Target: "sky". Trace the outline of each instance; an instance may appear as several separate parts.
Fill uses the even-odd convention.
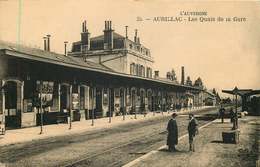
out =
[[[216,88],[219,92],[223,89],[232,89],[236,86],[241,89],[245,88],[260,89],[260,13],[260,2],[254,1],[249,2],[215,1],[183,1],[161,0],[75,0],[0,0],[0,40],[8,41],[34,47],[43,48],[43,37],[47,34],[51,34],[51,51],[63,53],[64,49],[63,41],[68,41],[70,48],[72,42],[80,40],[81,24],[84,20],[87,20],[87,27],[90,32],[92,37],[103,34],[104,24],[104,20],[111,20],[115,32],[125,35],[125,26],[128,25],[128,35],[130,39],[133,39],[135,29],[138,29],[138,33],[141,43],[150,49],[155,61],[154,69],[159,70],[161,77],[166,76],[166,72],[174,68],[177,74],[177,78],[180,80],[181,66],[185,66],[185,75],[190,76],[193,81],[200,76],[208,89]],[[207,12],[207,16],[201,17],[215,17],[231,18],[235,17],[246,18],[245,22],[237,22],[233,21],[227,22],[190,22],[186,21],[180,22],[159,22],[153,21],[153,17],[168,16],[179,17],[181,11],[194,12]],[[137,17],[152,19],[151,20],[137,21]],[[183,16],[187,19],[188,16]]]

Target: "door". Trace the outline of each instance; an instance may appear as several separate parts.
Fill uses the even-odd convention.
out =
[[[63,85],[61,86],[60,99],[60,111],[63,112],[68,112],[67,109],[69,108],[69,104],[67,103],[69,103],[69,99],[67,98],[69,98],[68,87],[67,85]]]
[[[109,97],[110,101],[110,107],[112,115],[113,115],[114,109],[114,90],[115,89],[111,88],[109,93],[110,95],[110,99]]]
[[[5,116],[5,127],[8,128],[16,128],[21,127],[21,110],[18,110],[17,104],[18,105],[19,105],[18,100],[18,98],[21,99],[21,93],[18,94],[19,89],[18,88],[17,83],[13,81],[7,81],[5,85],[5,108],[4,112]],[[19,94],[19,98],[18,96]]]
[[[101,117],[102,115],[102,88],[98,88],[97,86],[96,91],[96,105],[95,116],[97,117]]]

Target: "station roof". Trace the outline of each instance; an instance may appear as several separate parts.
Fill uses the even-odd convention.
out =
[[[260,90],[246,89],[237,89],[237,95],[242,96],[249,96],[253,95],[260,94]],[[233,90],[222,90],[223,94],[224,93],[235,95],[236,94],[235,89]]]
[[[45,51],[37,48],[33,48],[21,45],[18,45],[2,41],[0,41],[0,56],[2,55],[6,55],[24,59],[32,60],[47,63],[55,64],[68,67],[70,68],[81,69],[96,72],[112,75],[120,77],[124,77],[128,78],[145,80],[159,83],[166,84],[170,86],[173,86],[180,87],[192,90],[202,90],[202,89],[195,87],[190,86],[182,85],[169,81],[151,78],[146,78],[138,76],[131,75],[123,73],[116,72],[109,68],[101,64],[89,61],[85,61],[81,58],[74,57],[70,56],[66,56],[62,54],[54,53],[56,52]]]
[[[216,95],[209,91],[205,91],[206,93],[213,97],[217,96]]]

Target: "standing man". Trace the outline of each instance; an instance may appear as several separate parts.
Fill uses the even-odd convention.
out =
[[[168,133],[167,142],[168,148],[170,152],[176,151],[175,145],[179,144],[178,143],[178,128],[177,123],[175,117],[176,119],[177,115],[178,114],[174,113],[172,114],[172,118],[169,120],[167,128]]]
[[[190,144],[189,150],[195,152],[195,148],[194,139],[196,134],[198,134],[198,124],[196,119],[195,119],[193,114],[189,114],[189,122],[188,126],[189,142],[189,146]]]
[[[221,119],[221,122],[224,123],[224,119],[225,109],[221,104],[221,106],[219,110],[219,115]]]

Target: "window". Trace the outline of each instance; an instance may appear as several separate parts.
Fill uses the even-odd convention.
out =
[[[141,69],[140,74],[141,76],[145,77],[145,69],[143,65],[141,65]]]
[[[139,65],[137,64],[134,66],[136,67],[135,70],[136,68],[135,74],[138,75],[139,73]]]
[[[138,67],[138,76],[142,76],[142,69],[141,65],[138,65],[139,69]]]
[[[131,63],[130,66],[130,74],[134,75],[135,73],[135,63]]]
[[[150,68],[148,66],[146,72],[146,77],[149,78],[150,78]]]

